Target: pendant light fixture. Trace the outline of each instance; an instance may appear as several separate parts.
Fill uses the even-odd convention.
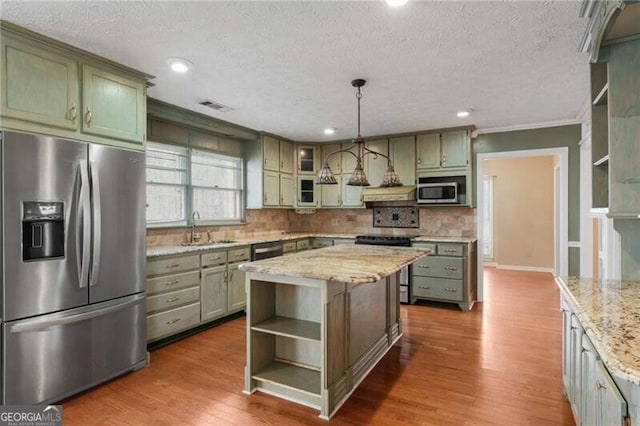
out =
[[[354,156],[356,160],[356,166],[347,184],[353,186],[370,186],[362,166],[362,163],[365,156],[370,155],[375,159],[379,156],[387,159],[387,170],[380,187],[384,187],[403,186],[399,178],[395,171],[390,158],[386,155],[369,149],[365,145],[365,139],[361,136],[360,123],[360,101],[362,97],[361,88],[367,82],[363,79],[356,79],[351,82],[352,86],[357,88],[356,96],[358,108],[358,129],[357,136],[352,141],[353,144],[347,148],[332,152],[327,155],[321,168],[318,173],[316,180],[316,184],[337,184],[337,180],[330,168],[328,161],[330,157],[340,153],[348,153]]]

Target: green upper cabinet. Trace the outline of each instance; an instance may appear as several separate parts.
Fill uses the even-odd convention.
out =
[[[392,138],[389,141],[390,156],[396,172],[399,176],[400,180],[403,185],[415,185],[416,181],[416,162],[415,157],[416,143],[416,139],[414,135],[408,136]]]
[[[418,170],[435,169],[462,169],[467,168],[469,164],[470,136],[468,130],[462,130],[440,133],[421,134],[417,136],[416,145],[416,166]]]
[[[4,21],[0,21],[1,33],[0,39],[2,60],[0,114],[3,129],[8,129],[29,132],[138,149],[144,149],[146,122],[146,79],[152,77],[84,51],[37,34]]]
[[[378,187],[383,181],[387,168],[387,159],[381,156],[376,158],[372,155],[368,155],[368,170],[366,174],[369,182],[372,187]],[[389,155],[388,143],[388,139],[378,139],[369,141],[366,143],[367,148],[385,155]]]
[[[417,135],[416,142],[416,165],[417,169],[423,169],[440,168],[440,158],[441,154],[440,149],[440,133],[433,133],[431,134],[425,134]]]
[[[341,144],[326,144],[321,146],[321,155],[322,161],[328,160],[327,161],[331,169],[334,174],[342,174],[342,153],[335,154],[328,159],[327,156],[332,153],[341,149]]]
[[[140,83],[84,64],[83,69],[83,94],[82,131],[88,133],[100,136],[134,142],[143,143],[146,124],[146,104],[145,87]]]
[[[463,131],[458,131],[442,133],[441,138],[441,166],[444,168],[463,168],[468,165],[469,147],[469,133],[464,129]]]
[[[265,170],[278,171],[280,170],[279,157],[280,159],[280,149],[279,140],[270,136],[265,135],[263,138],[263,154],[264,162],[263,166]]]
[[[67,57],[55,54],[50,51],[3,36],[2,45],[2,116],[67,129],[76,129],[78,125],[79,108],[78,83],[78,62]]]
[[[280,166],[280,172],[285,173],[293,173],[294,169],[293,148],[293,143],[284,140],[280,140],[279,144]]]

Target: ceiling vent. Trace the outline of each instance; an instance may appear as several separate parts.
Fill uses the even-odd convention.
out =
[[[228,106],[226,106],[210,100],[204,100],[198,103],[201,105],[215,110],[221,112],[225,112],[232,111],[235,109]]]

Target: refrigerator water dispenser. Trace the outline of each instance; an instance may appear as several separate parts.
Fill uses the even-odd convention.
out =
[[[23,255],[23,261],[32,261],[64,257],[65,234],[64,227],[64,204],[61,202],[45,202],[25,201],[23,204],[22,237]]]

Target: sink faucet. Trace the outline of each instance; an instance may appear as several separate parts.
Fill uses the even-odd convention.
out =
[[[191,235],[191,243],[195,243],[200,237],[198,236],[200,235],[196,233],[196,225],[195,220],[197,219],[195,218],[200,219],[200,215],[198,211],[194,210],[192,214]]]

